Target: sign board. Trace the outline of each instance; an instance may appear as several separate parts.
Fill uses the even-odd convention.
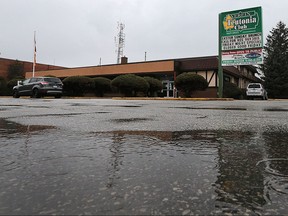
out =
[[[220,47],[221,53],[218,54],[222,56],[222,66],[237,65],[246,65],[263,64],[263,44],[262,21],[262,7],[255,7],[257,8],[252,8],[233,11],[228,12],[224,12],[219,15],[219,33]]]

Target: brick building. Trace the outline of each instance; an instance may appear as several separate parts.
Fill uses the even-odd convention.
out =
[[[163,95],[166,97],[176,97],[174,89],[174,80],[176,76],[184,72],[192,72],[203,76],[209,84],[208,90],[195,92],[194,97],[217,97],[217,91],[219,83],[218,76],[218,56],[209,56],[207,57],[186,58],[141,62],[129,63],[127,58],[123,56],[121,64],[106,65],[86,67],[69,68],[65,69],[49,70],[37,71],[34,76],[40,76],[53,75],[60,78],[64,78],[70,76],[106,77],[112,79],[121,74],[134,74],[142,76],[152,76],[157,78],[163,82]],[[250,82],[261,82],[255,75],[257,72],[256,68],[252,66],[230,66],[228,67],[223,67],[223,72],[224,80],[235,84],[240,88],[244,89]],[[26,72],[26,78],[32,77],[32,72]]]
[[[23,65],[23,67],[24,73],[29,72],[33,70],[33,62],[32,62],[17,60],[2,58],[0,58],[0,77],[5,77],[3,78],[7,79],[8,71],[10,65],[14,64],[18,61],[19,63]],[[46,71],[58,69],[63,69],[66,67],[54,66],[55,65],[39,64],[37,63],[35,67],[35,71]]]

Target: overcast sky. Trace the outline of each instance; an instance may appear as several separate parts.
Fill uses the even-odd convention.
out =
[[[143,62],[147,51],[147,61],[175,58],[181,58],[214,55],[218,54],[218,15],[222,12],[252,7],[262,6],[263,14],[263,27],[264,39],[280,20],[288,25],[288,0],[158,0],[0,0],[0,57],[29,61],[33,61],[33,43],[34,31],[36,31],[37,51],[37,62],[42,63],[69,67],[98,65],[101,57],[102,64],[116,64],[117,58],[115,40],[118,22],[125,23],[125,42],[124,55],[128,57],[130,62]]]

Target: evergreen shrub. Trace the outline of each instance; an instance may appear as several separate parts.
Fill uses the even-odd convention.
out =
[[[111,83],[112,88],[114,88],[118,91],[122,93],[126,96],[137,96],[137,93],[140,92],[144,93],[146,95],[149,88],[149,85],[147,81],[143,78],[139,76],[132,74],[127,74],[123,75],[120,75],[113,79]]]
[[[223,90],[223,97],[229,98],[240,99],[244,97],[243,92],[240,88],[238,88],[236,84],[232,83],[226,81],[225,83],[224,81]]]
[[[178,90],[182,92],[183,92],[185,97],[191,97],[191,93],[194,91],[201,90],[206,90],[204,89],[208,88],[208,83],[205,78],[200,75],[190,72],[186,72],[177,76],[175,81],[175,85]]]
[[[152,77],[146,76],[147,77],[143,77],[148,83],[149,84],[148,95],[148,96],[152,97],[158,94],[157,93],[157,92],[162,90],[163,86],[162,82],[161,81],[157,79]]]
[[[26,79],[19,77],[16,78],[12,79],[7,82],[7,95],[11,96],[13,93],[13,87],[17,85],[18,81],[22,81]]]
[[[3,78],[5,77],[0,77],[0,94],[1,96],[6,95],[7,91],[7,84],[5,79]]]
[[[111,90],[111,80],[107,78],[103,77],[95,77],[97,78],[93,78],[94,84],[94,92],[96,96],[104,97],[104,93],[112,91]]]
[[[65,78],[63,81],[62,81],[64,85],[63,88],[64,95],[65,94],[69,96],[84,96],[84,94],[88,93],[93,92],[94,88],[94,82],[92,78],[83,76],[73,76]]]

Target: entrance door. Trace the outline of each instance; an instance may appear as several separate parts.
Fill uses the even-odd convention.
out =
[[[164,80],[163,82],[162,80],[163,87],[162,92],[164,97],[175,97],[174,81]]]

